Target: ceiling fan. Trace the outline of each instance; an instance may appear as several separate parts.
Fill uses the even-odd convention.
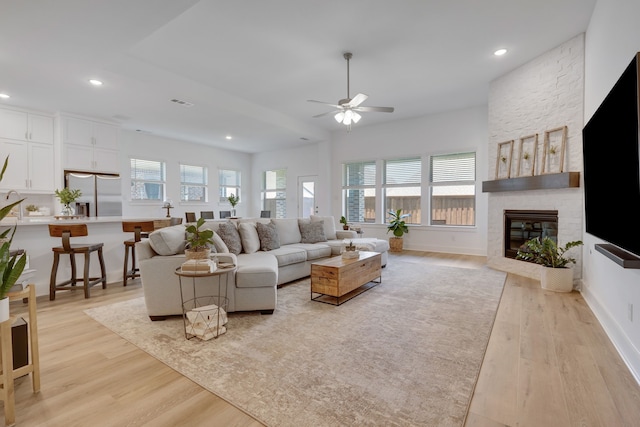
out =
[[[342,123],[350,129],[352,123],[357,123],[361,117],[357,112],[386,112],[390,113],[394,111],[394,107],[383,107],[361,106],[359,105],[368,98],[368,95],[361,93],[356,94],[354,98],[350,98],[349,73],[349,62],[352,57],[352,53],[346,51],[343,56],[347,62],[347,97],[338,101],[336,104],[314,100],[308,100],[308,102],[313,102],[328,105],[337,109],[313,116],[315,118],[335,113],[334,118],[338,123]]]

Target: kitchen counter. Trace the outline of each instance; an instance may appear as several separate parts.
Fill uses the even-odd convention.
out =
[[[57,237],[50,237],[47,225],[52,224],[75,223],[85,223],[88,227],[88,236],[72,238],[72,242],[85,243],[104,243],[103,253],[107,271],[107,278],[108,286],[121,286],[124,257],[124,241],[133,238],[133,233],[122,231],[122,221],[155,221],[157,227],[168,226],[170,219],[165,217],[161,218],[99,217],[87,217],[69,220],[56,219],[52,216],[31,216],[18,221],[15,217],[6,219],[13,220],[8,223],[3,220],[0,224],[0,230],[13,225],[18,225],[11,247],[13,250],[24,249],[28,255],[30,268],[35,270],[34,275],[27,282],[36,284],[36,296],[49,295],[49,279],[53,261],[52,248],[61,245],[61,239]],[[59,269],[59,279],[70,272],[69,257],[62,257]],[[99,264],[92,259],[91,266],[91,277],[98,275]],[[57,300],[64,301],[66,292],[61,292]],[[79,255],[76,262],[82,265],[83,257]]]

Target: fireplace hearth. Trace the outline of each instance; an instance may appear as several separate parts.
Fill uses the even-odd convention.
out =
[[[557,241],[558,229],[558,210],[504,210],[504,257],[515,259],[519,248],[527,241],[537,237],[542,238],[548,236]]]

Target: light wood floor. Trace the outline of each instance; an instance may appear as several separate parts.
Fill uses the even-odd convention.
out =
[[[537,282],[514,275],[509,275],[467,420],[466,426],[634,426],[640,419],[640,389],[621,360],[579,293],[557,294],[542,291]],[[53,303],[46,297],[38,300],[38,314],[42,383],[41,393],[33,395],[29,377],[16,379],[16,417],[18,426],[261,426],[258,422],[119,337],[84,314],[84,309],[142,296],[139,279],[124,288],[118,284],[111,284],[106,291],[94,286],[90,300],[85,300],[81,292],[59,293]],[[406,261],[477,269],[484,265],[485,258],[406,251],[400,255],[392,254],[390,258],[401,257]],[[27,310],[19,302],[12,305],[12,315]],[[0,426],[5,418],[0,404]]]

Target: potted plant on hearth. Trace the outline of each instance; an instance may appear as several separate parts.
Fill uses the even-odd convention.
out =
[[[15,284],[25,268],[26,262],[26,253],[11,255],[10,247],[12,240],[17,228],[17,224],[0,233],[0,323],[9,319],[9,301],[7,294]],[[0,221],[6,217],[14,207],[20,204],[25,199],[21,199],[0,209]],[[3,177],[8,164],[9,157],[7,156],[0,174],[0,182]]]
[[[212,239],[214,234],[213,230],[208,229],[200,230],[200,227],[205,223],[205,219],[201,217],[195,224],[191,224],[186,227],[187,237],[187,247],[185,250],[185,255],[186,259],[208,259],[210,254],[210,248],[207,244],[214,244]]]
[[[236,197],[235,194],[231,193],[227,198],[228,202],[230,203],[232,207],[231,216],[234,217],[236,216],[236,212],[235,208],[236,206],[239,202],[239,197]]]
[[[546,235],[541,241],[539,237],[526,241],[521,248],[517,251],[516,259],[522,260],[538,264],[543,266],[540,279],[542,288],[545,289],[560,292],[571,292],[573,288],[573,270],[568,264],[575,264],[575,258],[567,256],[566,252],[572,248],[583,245],[583,241],[572,241],[563,246],[558,246],[555,240]]]
[[[402,214],[402,209],[398,209],[395,211],[389,211],[388,213],[391,219],[387,228],[387,232],[393,232],[393,237],[389,238],[390,250],[392,252],[401,252],[403,248],[403,235],[409,232],[408,227],[405,222],[404,219],[410,216],[410,214]]]

